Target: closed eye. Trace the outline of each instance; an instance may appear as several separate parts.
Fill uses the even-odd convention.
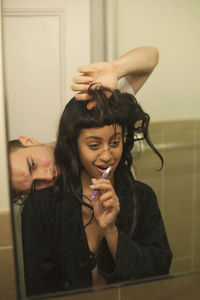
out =
[[[31,169],[34,169],[35,168],[35,164],[34,160],[32,160],[31,167]]]
[[[32,174],[32,172],[36,165],[35,164],[34,160],[32,159],[26,158],[26,161],[29,173],[30,177]]]
[[[88,145],[90,149],[95,150],[99,148],[99,144],[97,143],[93,143]]]

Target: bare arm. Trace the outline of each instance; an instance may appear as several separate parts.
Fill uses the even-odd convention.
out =
[[[142,48],[137,48],[130,51],[124,55],[117,59],[112,62],[116,70],[117,75],[118,79],[125,77],[129,83],[132,87],[135,93],[139,92],[138,91],[142,86],[148,78],[158,63],[159,53],[157,49],[153,47],[140,47]]]
[[[123,55],[116,59],[111,62],[100,62],[91,64],[84,66],[82,66],[77,70],[81,73],[74,77],[74,82],[71,87],[73,91],[78,92],[75,96],[77,100],[89,100],[90,98],[87,92],[89,86],[93,83],[99,83],[113,90],[117,87],[117,83],[119,79],[125,77],[133,89],[136,94],[148,78],[158,62],[159,54],[157,49],[153,47],[141,47],[132,50]],[[94,105],[94,102],[91,107],[91,109]]]

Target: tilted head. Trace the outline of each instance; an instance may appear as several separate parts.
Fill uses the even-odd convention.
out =
[[[56,163],[60,166],[63,177],[64,184],[72,193],[77,194],[80,183],[80,177],[81,173],[85,168],[79,145],[79,136],[87,129],[93,129],[99,132],[100,127],[103,131],[104,126],[113,127],[113,137],[121,130],[122,138],[122,151],[118,165],[122,166],[125,164],[131,167],[132,161],[131,151],[134,145],[134,141],[140,139],[145,139],[151,148],[159,155],[156,151],[150,140],[148,135],[149,115],[145,113],[132,95],[127,93],[121,93],[117,90],[107,99],[104,88],[100,88],[93,90],[89,90],[93,98],[96,102],[96,106],[91,110],[87,110],[87,102],[78,101],[74,98],[67,104],[61,117],[59,126],[57,142],[55,150]],[[99,161],[95,161],[94,164],[98,166]],[[137,137],[139,133],[141,137]]]
[[[35,189],[41,189],[52,185],[55,179],[58,175],[59,171],[55,164],[54,151],[55,143],[40,143],[36,140],[32,138],[24,137],[20,137],[19,140],[8,141],[9,162],[11,186],[14,191],[19,192],[25,193],[29,193],[34,185]]]

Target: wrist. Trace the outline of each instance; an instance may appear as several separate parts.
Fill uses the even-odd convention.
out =
[[[104,228],[104,237],[111,235],[112,235],[118,231],[116,225],[115,224],[111,224],[113,225],[109,225],[105,230]]]
[[[118,80],[125,76],[123,69],[123,65],[121,63],[120,59],[116,59],[110,63],[112,64],[112,65],[115,73],[117,77],[117,81]]]

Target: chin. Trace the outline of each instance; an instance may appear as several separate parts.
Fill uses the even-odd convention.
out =
[[[39,185],[36,186],[36,190],[40,190],[43,189],[48,188],[54,185],[54,181],[51,182]]]

